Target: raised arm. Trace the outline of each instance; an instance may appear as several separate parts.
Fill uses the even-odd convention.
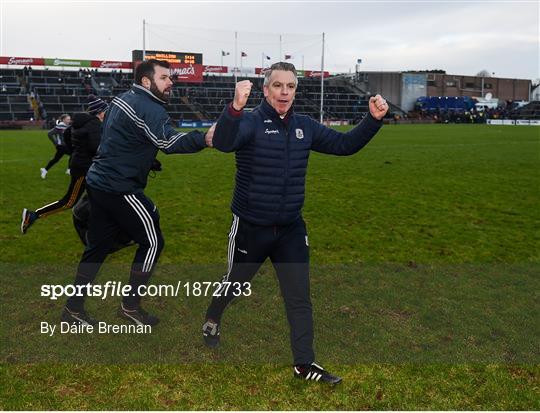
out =
[[[338,155],[350,155],[356,153],[366,145],[375,135],[382,126],[382,120],[388,109],[387,103],[380,95],[370,98],[369,105],[370,112],[364,118],[355,128],[346,133],[340,133],[313,120],[314,133],[313,137],[312,150],[323,153]]]
[[[252,86],[252,82],[248,80],[244,80],[237,83],[235,90],[235,94],[233,102],[227,105],[220,116],[216,125],[212,142],[215,148],[223,152],[232,152],[237,150],[247,143],[252,138],[254,131],[250,121],[243,112],[251,91]]]

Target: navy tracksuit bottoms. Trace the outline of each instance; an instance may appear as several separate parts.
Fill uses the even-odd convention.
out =
[[[164,241],[160,227],[158,210],[151,200],[142,193],[128,194],[111,194],[87,187],[90,204],[90,214],[87,236],[87,244],[79,264],[74,285],[85,285],[93,282],[101,266],[117,240],[120,232],[126,234],[139,245],[132,264],[129,282],[132,288],[133,295],[123,297],[124,307],[135,308],[139,305],[141,297],[138,293],[138,288],[147,283],[164,246]],[[75,296],[68,299],[67,307],[75,311],[83,310],[84,297]]]
[[[310,297],[309,264],[309,248],[305,221],[300,217],[293,223],[283,226],[261,226],[252,224],[234,215],[231,230],[229,234],[228,257],[228,271],[221,282],[238,283],[250,282],[267,257],[271,260],[276,272],[284,302],[290,329],[290,340],[295,365],[308,364],[314,362],[313,339],[313,326],[312,307]],[[223,294],[218,297],[214,297],[207,311],[206,317],[219,322],[226,307],[235,297],[233,293],[235,289],[231,287]]]

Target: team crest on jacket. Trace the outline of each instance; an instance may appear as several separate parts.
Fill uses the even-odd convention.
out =
[[[296,138],[299,139],[303,139],[304,137],[303,130],[298,128],[296,130]]]

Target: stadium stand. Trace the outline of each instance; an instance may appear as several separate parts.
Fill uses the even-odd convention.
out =
[[[530,103],[518,109],[513,112],[515,119],[521,119],[540,120],[540,101],[531,101]]]
[[[38,124],[58,118],[63,112],[71,114],[84,110],[87,95],[95,94],[107,101],[129,89],[132,83],[132,71],[93,69],[65,70],[26,67],[22,69],[0,68],[0,127],[5,128],[15,124],[22,124],[32,121]],[[414,110],[407,112],[392,102],[388,102],[391,109],[386,118],[400,121],[485,123],[489,119],[519,119],[540,120],[540,101],[534,101],[520,108],[521,102],[504,101],[496,108],[482,110],[475,107],[475,100],[469,97],[438,96],[419,98]],[[233,75],[204,74],[202,83],[175,83],[168,109],[173,121],[196,122],[214,122],[221,112],[225,103],[233,100],[235,81]],[[335,121],[356,124],[368,113],[368,93],[355,76],[345,74],[326,77],[324,84],[324,120],[331,122]],[[318,120],[320,115],[320,78],[300,77],[295,103],[295,109]],[[249,77],[254,84],[248,105],[248,109],[257,105],[263,97],[263,77]]]
[[[13,120],[29,120],[35,117],[27,87],[24,81],[23,72],[11,69],[1,69],[0,74],[0,121]]]
[[[23,120],[56,118],[63,113],[72,113],[84,110],[87,94],[95,94],[108,101],[129,88],[132,82],[132,73],[110,72],[101,72],[94,70],[65,71],[41,69],[0,69],[0,102],[2,106],[0,110],[0,120]],[[194,121],[215,121],[226,103],[232,100],[234,93],[234,76],[218,76],[210,74],[203,76],[203,83],[176,83],[173,89],[172,96],[168,109],[173,120]],[[325,83],[324,95],[325,101],[325,119],[353,122],[359,121],[368,111],[367,97],[340,84],[329,84]],[[295,104],[296,110],[318,119],[320,107],[320,78],[300,78]],[[247,107],[255,107],[263,97],[262,88],[263,78],[250,78],[255,85]]]

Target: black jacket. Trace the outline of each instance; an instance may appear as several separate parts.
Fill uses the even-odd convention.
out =
[[[291,109],[285,119],[281,119],[274,109],[263,99],[262,103],[251,112],[235,112],[228,104],[218,121],[213,139],[214,148],[224,152],[236,152],[236,185],[231,210],[241,218],[256,225],[288,225],[299,217],[304,203],[305,179],[309,155],[311,150],[322,153],[337,155],[352,155],[366,145],[382,126],[382,121],[377,120],[369,114],[353,129],[346,133],[340,133],[321,124],[308,116],[297,114]]]
[[[73,123],[70,131],[65,134],[66,142],[72,149],[72,153],[70,161],[70,168],[85,174],[90,166],[93,158],[96,154],[101,138],[102,122],[95,116],[84,112],[75,114],[73,119]]]

